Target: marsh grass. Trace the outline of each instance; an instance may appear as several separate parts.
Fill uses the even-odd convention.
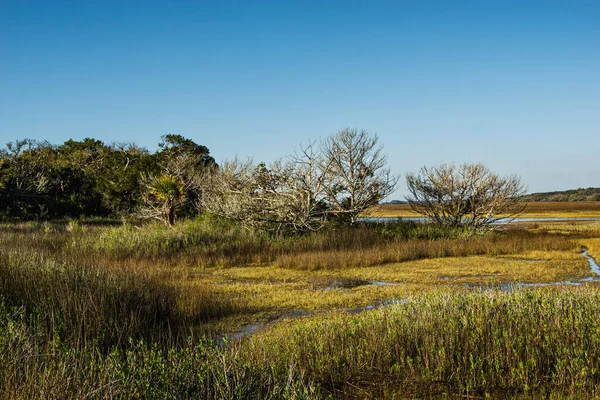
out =
[[[4,254],[0,254],[0,289],[5,302],[9,306],[22,306],[29,317],[45,321],[47,333],[61,338],[76,348],[82,348],[86,343],[95,341],[104,346],[117,344],[130,337],[135,338],[150,337],[155,331],[170,331],[170,321],[175,321],[173,302],[174,296],[168,288],[146,279],[101,271],[86,270],[63,264],[59,262],[29,255]]]
[[[323,398],[380,398],[437,395],[542,393],[546,395],[594,396],[600,384],[600,331],[595,318],[600,310],[600,294],[594,286],[579,290],[549,290],[532,292],[456,294],[438,293],[414,297],[409,303],[353,316],[338,310],[279,324],[244,341],[218,346],[197,336],[204,325],[219,326],[219,321],[300,306],[322,310],[401,295],[403,286],[357,287],[348,291],[322,289],[331,278],[402,279],[411,293],[440,284],[440,275],[449,273],[460,283],[475,279],[482,273],[520,279],[531,269],[533,280],[585,271],[585,261],[578,253],[582,244],[598,256],[600,247],[594,231],[579,229],[568,232],[518,229],[473,236],[416,224],[361,226],[346,230],[326,230],[313,235],[275,237],[243,229],[232,222],[206,217],[167,229],[157,225],[131,226],[38,223],[0,227],[0,398]],[[542,259],[545,264],[528,265],[523,260]]]
[[[596,218],[600,217],[600,201],[579,201],[577,202],[528,202],[523,212],[520,217],[541,218],[547,217],[562,218],[576,217],[581,218]],[[376,207],[369,211],[368,216],[379,217],[419,217],[420,215],[412,210],[409,204],[387,204]]]
[[[476,396],[502,398],[524,395],[559,398],[592,398],[597,394],[600,381],[600,331],[595,318],[600,311],[600,293],[594,289],[570,289],[565,290],[523,291],[511,294],[500,292],[461,294],[437,293],[413,298],[408,303],[354,315],[337,312],[318,317],[309,317],[278,324],[244,341],[218,348],[205,340],[179,347],[159,342],[128,341],[127,346],[100,351],[93,345],[82,350],[72,349],[59,339],[49,340],[43,324],[39,330],[39,320],[28,318],[22,308],[10,308],[0,303],[0,387],[3,398],[204,398],[209,399],[260,398],[408,398],[434,396]]]
[[[450,239],[425,240],[421,239],[412,240],[400,239],[374,244],[368,247],[355,246],[346,249],[316,250],[281,255],[275,260],[275,265],[285,268],[304,269],[333,269],[359,267],[363,267],[431,258],[458,257],[465,257],[478,255],[495,256],[520,253],[533,250],[550,251],[554,250],[571,251],[577,251],[578,245],[568,238],[558,235],[543,233],[536,234],[525,231],[514,231],[509,234],[502,232],[491,232],[484,236],[461,237]]]
[[[76,258],[73,252],[64,250],[70,239],[62,233],[54,235],[54,240],[45,240],[46,235],[27,237],[18,236],[12,240],[5,240],[0,248],[0,292],[6,307],[22,307],[26,316],[43,322],[48,335],[59,338],[74,348],[82,348],[92,342],[102,347],[117,346],[130,339],[178,341],[189,336],[191,326],[240,312],[244,309],[238,308],[221,292],[212,287],[197,284],[193,293],[164,280],[160,271],[132,270],[111,267],[105,260],[94,259],[90,254],[81,253]]]
[[[504,394],[543,391],[565,393],[594,393],[600,382],[600,334],[596,319],[600,309],[600,296],[597,290],[587,290],[525,291],[514,294],[491,292],[475,294],[435,294],[417,298],[405,305],[393,306],[359,315],[331,314],[328,318],[310,319],[279,325],[250,339],[244,348],[244,356],[257,364],[268,363],[284,371],[287,365],[299,365],[307,378],[338,397],[386,398],[392,395],[410,397],[445,393],[482,395],[497,393]]]
[[[97,230],[79,235],[73,235],[67,247],[75,254],[88,253],[107,260],[112,264],[135,260],[149,260],[154,265],[182,265],[204,268],[272,264],[278,267],[310,270],[361,267],[428,258],[461,257],[476,255],[495,256],[533,250],[573,250],[576,246],[565,235],[521,230],[513,232],[487,232],[476,234],[460,229],[447,229],[428,224],[409,222],[359,224],[351,229],[328,229],[308,235],[296,236],[272,236],[263,232],[246,230],[235,223],[209,216],[205,216],[196,220],[180,223],[174,229],[155,224],[138,227],[129,225]]]
[[[47,399],[88,398],[92,399],[121,398],[157,399],[176,398],[225,399],[253,398],[276,399],[288,398],[293,399],[320,398],[318,388],[308,382],[293,368],[288,368],[286,377],[277,375],[266,366],[255,366],[240,357],[237,346],[218,347],[207,341],[191,342],[178,346],[161,341],[152,343],[130,340],[123,346],[102,349],[92,343],[83,349],[72,349],[69,344],[55,337],[50,340],[45,330],[45,324],[27,317],[22,308],[9,308],[0,303],[0,392],[2,399]]]

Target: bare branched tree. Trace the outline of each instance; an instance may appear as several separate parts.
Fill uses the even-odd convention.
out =
[[[394,189],[397,179],[385,166],[386,159],[377,143],[377,137],[366,132],[346,129],[337,133],[319,144],[313,142],[299,148],[293,155],[268,165],[263,163],[256,165],[251,160],[241,161],[237,159],[223,163],[219,169],[202,179],[203,185],[202,204],[207,211],[243,222],[248,225],[259,225],[277,230],[290,229],[300,232],[319,230],[333,216],[353,224],[358,215],[379,202]]]
[[[323,158],[328,165],[326,190],[328,202],[332,205],[332,212],[354,223],[359,215],[377,204],[395,190],[398,179],[386,166],[386,157],[383,153],[383,148],[378,143],[378,136],[363,130],[350,129],[346,128],[329,137],[323,141],[322,148]]]
[[[251,209],[253,208],[251,199],[254,185],[253,171],[255,167],[251,159],[244,161],[236,158],[230,161],[226,161],[217,169],[212,169],[203,176],[202,194],[202,206],[204,210],[217,215],[244,222],[250,217]]]
[[[322,228],[328,218],[330,208],[326,200],[328,175],[331,168],[331,160],[324,159],[321,149],[318,148],[316,142],[310,142],[307,146],[300,145],[299,150],[289,157],[286,165],[287,185],[289,189],[297,193],[293,216],[294,221],[294,225],[297,230],[310,230],[314,231]]]
[[[525,188],[518,176],[512,176],[502,177],[492,172],[481,164],[463,164],[458,167],[444,164],[436,167],[423,167],[418,174],[412,173],[407,174],[406,179],[407,185],[411,195],[407,199],[412,208],[417,212],[444,226],[462,226],[476,229],[487,226],[497,220],[499,215],[510,219],[516,217],[524,208],[524,204],[519,202],[520,197],[525,193]]]
[[[296,231],[318,230],[324,222],[324,212],[319,209],[318,200],[320,196],[318,192],[319,179],[316,175],[316,161],[306,157],[286,161],[278,160],[268,167],[263,163],[256,165],[250,160],[242,161],[238,159],[224,162],[219,169],[203,178],[203,207],[208,211],[215,214],[240,221],[249,226],[259,226],[276,230],[291,228]]]

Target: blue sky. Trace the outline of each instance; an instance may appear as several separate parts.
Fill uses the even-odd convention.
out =
[[[163,134],[176,132],[207,146],[218,161],[238,155],[268,162],[293,151],[299,143],[328,135],[344,127],[364,128],[378,133],[394,172],[402,174],[426,165],[480,161],[501,174],[520,174],[531,191],[559,190],[600,185],[600,2],[555,1],[391,1],[271,1],[207,2],[191,0],[147,1],[66,1],[0,0],[0,144],[26,137],[60,143],[65,140],[92,137],[108,142],[135,142],[154,150]],[[403,180],[393,198],[402,198],[406,193]]]

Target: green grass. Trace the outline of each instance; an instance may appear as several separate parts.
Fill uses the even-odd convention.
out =
[[[255,336],[245,345],[243,354],[257,364],[266,363],[284,369],[290,365],[301,366],[305,378],[319,385],[328,392],[344,397],[353,395],[384,398],[394,393],[409,396],[436,393],[474,394],[513,393],[544,391],[558,391],[564,393],[590,393],[596,391],[600,382],[600,330],[596,318],[600,310],[600,293],[595,290],[559,290],[515,293],[489,292],[477,294],[436,294],[414,299],[408,303],[358,315],[333,314],[326,318],[290,322]]]

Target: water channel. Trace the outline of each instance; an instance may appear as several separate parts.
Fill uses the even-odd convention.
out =
[[[482,291],[491,290],[500,290],[510,292],[517,290],[524,287],[537,287],[561,285],[579,286],[588,282],[593,282],[600,281],[600,267],[595,259],[589,255],[587,248],[582,247],[582,255],[588,262],[591,271],[595,276],[563,281],[535,283],[511,282],[496,284],[465,284],[465,287]],[[306,316],[314,315],[315,311],[301,310],[296,310],[275,315],[244,326],[235,332],[223,335],[217,338],[214,342],[219,345],[239,340],[260,331],[277,322],[286,319],[293,319]],[[394,282],[372,281],[346,279],[333,281],[325,290],[350,290],[356,287],[366,285],[396,285],[401,284]],[[386,299],[382,299],[375,303],[360,307],[343,309],[343,311],[351,314],[355,314],[387,306],[407,303],[408,299],[391,298]]]
[[[600,217],[591,217],[587,218],[573,217],[519,217],[515,218],[498,218],[490,224],[499,225],[506,225],[512,223],[551,222],[570,222],[593,221],[600,221]],[[390,223],[399,222],[417,222],[424,223],[429,221],[429,218],[425,217],[364,217],[356,219],[360,222]]]

